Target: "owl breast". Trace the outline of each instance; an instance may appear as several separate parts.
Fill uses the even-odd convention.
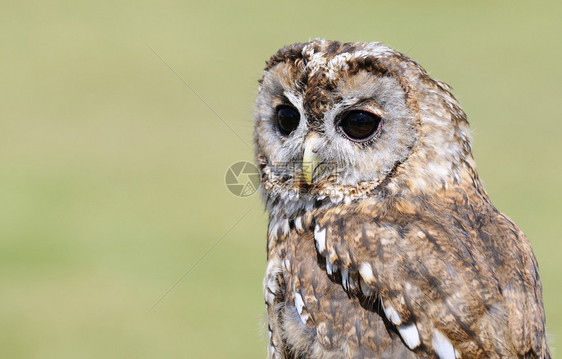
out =
[[[289,351],[297,357],[314,358],[416,358],[414,353],[405,348],[401,338],[377,311],[381,310],[380,302],[369,297],[349,295],[342,285],[341,272],[334,268],[330,269],[332,276],[326,276],[326,262],[317,253],[314,243],[313,232],[309,230],[299,235],[296,230],[291,230],[277,252],[281,254],[274,259],[278,264],[277,276],[282,277],[284,288],[278,287],[280,301],[271,305],[282,308],[278,314],[280,329],[287,335],[284,339]],[[349,282],[345,284],[350,292],[359,293],[359,278],[349,277]]]

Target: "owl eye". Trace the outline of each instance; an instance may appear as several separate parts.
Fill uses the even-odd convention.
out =
[[[277,116],[277,124],[280,130],[283,135],[288,135],[298,127],[300,120],[300,115],[298,111],[294,107],[288,106],[281,106],[277,108],[276,118]]]
[[[353,110],[344,114],[342,119],[339,124],[344,134],[351,140],[357,142],[363,142],[371,139],[378,129],[382,119],[380,117],[369,112],[357,110]]]

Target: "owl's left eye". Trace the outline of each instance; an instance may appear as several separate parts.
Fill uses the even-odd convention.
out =
[[[365,142],[372,138],[380,126],[381,118],[373,113],[359,110],[353,110],[344,114],[339,125],[346,137],[355,142]]]
[[[277,124],[282,134],[288,135],[298,127],[300,120],[300,115],[298,111],[294,107],[288,106],[281,106],[277,108],[276,118],[277,116]]]

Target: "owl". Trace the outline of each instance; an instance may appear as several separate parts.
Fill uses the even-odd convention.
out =
[[[538,266],[529,242],[517,226],[491,204],[474,167],[467,117],[445,83],[434,80],[412,59],[379,43],[344,43],[322,40],[285,46],[269,59],[264,71],[255,108],[255,160],[260,172],[262,194],[269,217],[267,240],[267,266],[264,284],[269,340],[269,358],[551,358],[545,332],[545,320]]]

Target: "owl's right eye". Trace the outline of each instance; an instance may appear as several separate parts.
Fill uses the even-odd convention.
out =
[[[277,110],[276,116],[279,129],[283,135],[288,135],[298,127],[300,120],[300,115],[298,111],[294,107],[288,106],[279,106]]]

